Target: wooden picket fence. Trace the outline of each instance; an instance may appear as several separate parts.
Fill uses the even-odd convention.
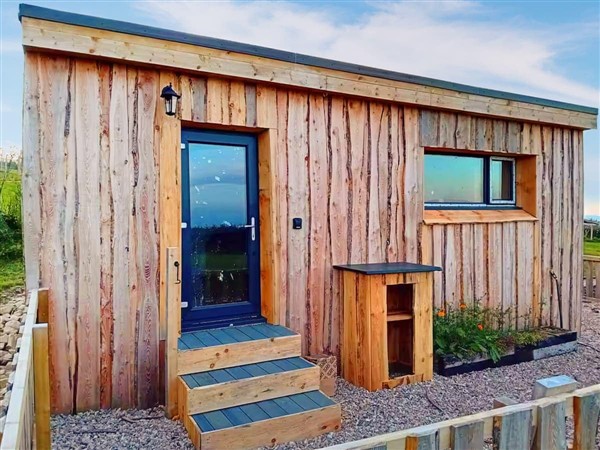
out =
[[[50,393],[49,370],[48,327],[48,291],[44,289],[30,290],[28,308],[19,350],[13,384],[4,429],[0,437],[0,450],[27,450],[35,448],[39,450],[45,450],[50,449]]]
[[[596,440],[600,410],[600,384],[572,392],[502,407],[479,413],[432,424],[329,447],[325,450],[471,450],[489,448],[496,450],[596,450]],[[574,418],[574,433],[572,447],[568,447],[566,428],[566,416]]]
[[[600,257],[588,256],[584,256],[583,267],[583,297],[600,299]]]

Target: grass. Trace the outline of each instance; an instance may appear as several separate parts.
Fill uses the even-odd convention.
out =
[[[5,260],[0,261],[0,292],[11,288],[24,285],[24,266],[22,258],[17,258],[19,259]]]
[[[593,256],[600,256],[600,240],[585,240],[584,243],[584,255]]]
[[[19,173],[12,169],[9,173],[4,172],[0,173],[0,288],[0,292],[18,286],[23,286],[24,282],[24,266],[22,254],[21,211],[21,185]]]

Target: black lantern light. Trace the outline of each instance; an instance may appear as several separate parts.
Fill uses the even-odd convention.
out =
[[[165,104],[165,111],[167,115],[172,116],[176,115],[177,105],[177,100],[181,97],[172,87],[172,83],[169,83],[169,85],[163,88],[161,94],[161,98],[164,98]]]

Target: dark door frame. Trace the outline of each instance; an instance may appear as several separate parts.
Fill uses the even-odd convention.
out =
[[[182,308],[182,331],[190,331],[206,328],[212,328],[234,324],[252,323],[265,320],[261,315],[260,280],[260,242],[258,176],[258,153],[257,138],[254,134],[185,128],[181,132],[182,151],[181,155],[182,199],[182,222],[189,224],[191,212],[190,207],[189,143],[201,143],[242,146],[246,146],[246,169],[247,191],[247,224],[254,216],[255,230],[255,240],[248,239],[247,253],[248,257],[249,300],[240,302],[202,307],[193,309],[191,278],[192,274],[190,260],[192,226],[182,227],[182,302],[187,302],[188,306]],[[247,228],[249,236],[252,230]]]

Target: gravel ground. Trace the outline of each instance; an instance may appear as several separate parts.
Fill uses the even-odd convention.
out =
[[[597,348],[580,345],[577,352],[537,361],[446,378],[437,376],[430,382],[411,385],[371,393],[339,379],[335,398],[342,406],[342,430],[310,440],[300,441],[277,446],[278,450],[313,449],[413,427],[490,409],[494,397],[507,396],[519,401],[530,401],[534,381],[541,378],[562,374],[570,375],[583,386],[600,383],[600,301],[584,303],[582,332],[580,336],[580,342]],[[164,418],[129,422],[122,418],[155,415],[161,410],[135,411],[112,411],[82,413],[75,416],[57,416],[52,419],[53,449],[103,449],[193,449],[182,425]]]

